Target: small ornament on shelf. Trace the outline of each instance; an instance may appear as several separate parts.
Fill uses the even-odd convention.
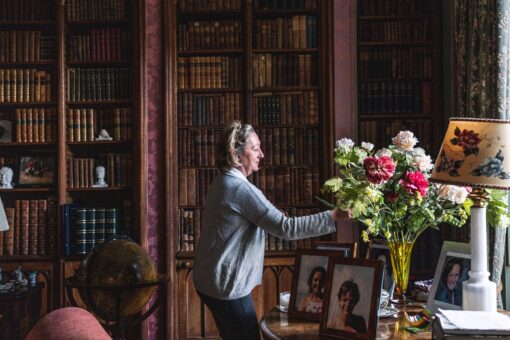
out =
[[[97,141],[111,141],[112,139],[106,129],[101,129],[99,132],[98,136],[94,139]]]
[[[103,166],[97,166],[95,170],[96,172],[96,178],[97,180],[93,187],[108,187],[108,185],[105,181],[104,179],[105,177],[105,167]]]

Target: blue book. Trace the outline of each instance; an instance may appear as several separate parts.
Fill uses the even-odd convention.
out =
[[[62,232],[63,248],[62,246],[63,256],[69,256],[73,255],[74,251],[73,242],[74,234],[74,230],[72,222],[72,209],[79,207],[79,204],[73,203],[69,203],[61,205],[61,214]]]

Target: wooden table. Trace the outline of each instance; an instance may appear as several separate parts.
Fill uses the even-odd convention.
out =
[[[21,334],[21,324],[24,318],[28,316],[28,328],[30,329],[39,320],[41,305],[41,296],[42,284],[38,283],[35,285],[29,285],[21,289],[10,292],[0,293],[0,313],[2,317],[0,321],[1,330],[0,339],[18,340],[24,338],[24,334]]]
[[[278,340],[276,339],[293,340],[319,340],[319,323],[315,322],[299,320],[288,320],[288,313],[282,313],[275,308],[263,317],[260,322],[261,330],[265,339]],[[399,309],[399,313],[393,317],[379,319],[377,330],[377,339],[431,339],[431,331],[416,334],[412,334],[402,329],[407,326],[403,311],[407,311],[410,315],[415,314],[423,309],[422,304],[415,303],[403,306],[393,306]]]

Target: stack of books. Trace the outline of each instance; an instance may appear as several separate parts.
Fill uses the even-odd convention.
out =
[[[432,326],[432,339],[436,339],[440,340],[445,339],[451,340],[470,339],[476,338],[481,339],[510,339],[510,316],[501,313],[466,311],[447,311],[441,310],[437,314]]]

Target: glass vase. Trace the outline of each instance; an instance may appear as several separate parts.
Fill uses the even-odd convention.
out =
[[[395,289],[392,301],[395,303],[400,303],[404,304],[407,300],[405,295],[408,285],[409,272],[411,259],[412,250],[414,245],[414,241],[410,242],[396,242],[388,241],[388,245],[389,247],[393,273],[395,284]]]

